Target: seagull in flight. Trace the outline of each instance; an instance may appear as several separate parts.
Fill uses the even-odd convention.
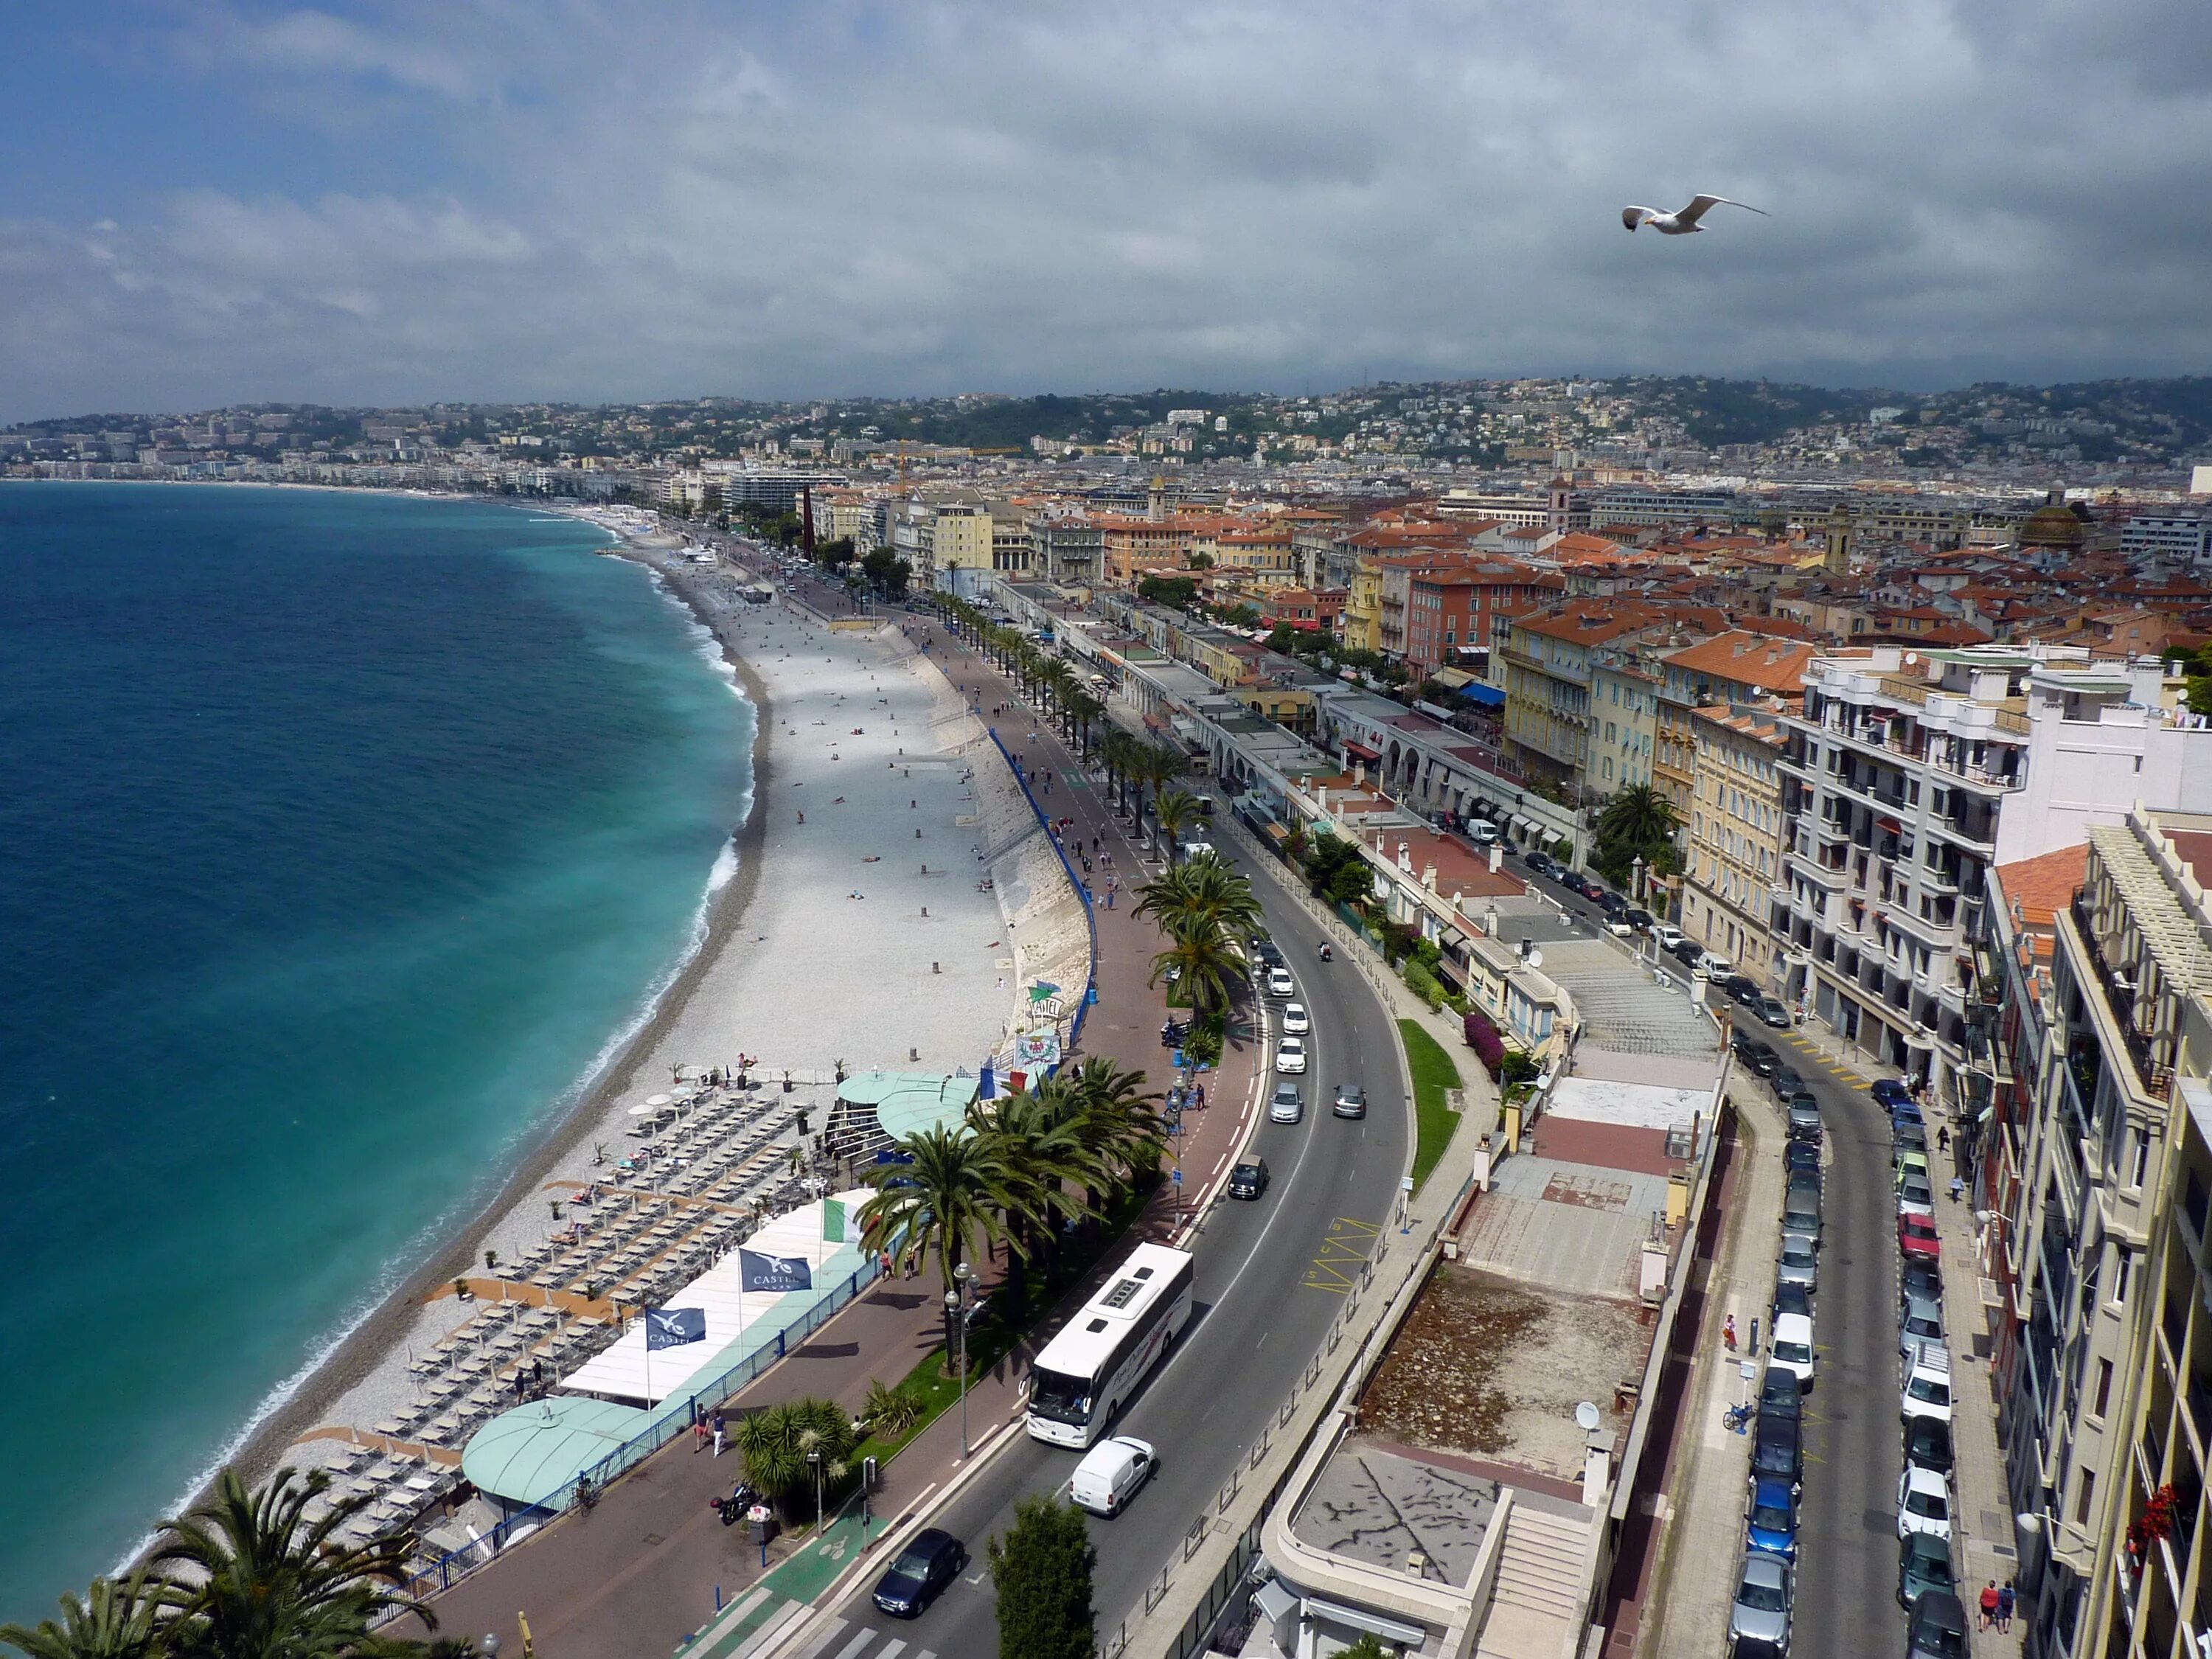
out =
[[[1622,221],[1626,228],[1632,233],[1647,224],[1665,236],[1699,233],[1704,228],[1698,222],[1710,209],[1717,205],[1734,205],[1769,217],[1765,211],[1717,195],[1698,194],[1684,208],[1668,214],[1640,205],[1630,205],[1623,210]]]

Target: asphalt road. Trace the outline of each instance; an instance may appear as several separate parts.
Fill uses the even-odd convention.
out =
[[[1903,1652],[1905,1619],[1894,1597],[1899,1551],[1894,1531],[1897,1487],[1903,1465],[1897,1361],[1899,1284],[1889,1125],[1886,1115],[1863,1088],[1829,1068],[1814,1052],[1772,1032],[1773,1044],[1820,1101],[1827,1150],[1823,1192],[1823,1243],[1814,1310],[1816,1358],[1814,1388],[1806,1399],[1804,1482],[1793,1650],[1798,1659],[1832,1659]]]
[[[1273,1183],[1257,1203],[1220,1199],[1193,1245],[1197,1259],[1194,1320],[1111,1431],[1150,1441],[1160,1454],[1159,1471],[1120,1517],[1089,1522],[1098,1555],[1093,1600],[1102,1635],[1142,1610],[1144,1589],[1215,1496],[1307,1366],[1343,1304],[1343,1286],[1393,1210],[1411,1129],[1389,1016],[1352,964],[1318,961],[1321,932],[1264,872],[1255,872],[1255,886],[1311,1017],[1304,1120],[1295,1127],[1261,1122],[1254,1147],[1269,1163]],[[880,1659],[897,1640],[902,1659],[930,1653],[955,1659],[998,1651],[994,1599],[984,1565],[986,1540],[1012,1525],[1016,1500],[1064,1484],[1081,1455],[1023,1437],[1012,1443],[933,1522],[964,1540],[974,1559],[962,1577],[917,1620],[893,1620],[873,1608],[872,1577],[836,1610],[844,1621],[819,1650],[835,1659]],[[1357,1079],[1369,1092],[1369,1115],[1360,1121],[1335,1119],[1327,1105],[1334,1084]],[[1113,913],[1101,913],[1102,927],[1128,924]],[[1242,860],[1242,850],[1224,838],[1223,856]],[[1205,1185],[1205,1170],[1186,1172],[1194,1188]]]

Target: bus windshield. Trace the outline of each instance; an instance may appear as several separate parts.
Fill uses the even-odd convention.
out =
[[[1091,1379],[1040,1369],[1032,1369],[1029,1410],[1040,1416],[1072,1424],[1087,1424],[1092,1413]]]

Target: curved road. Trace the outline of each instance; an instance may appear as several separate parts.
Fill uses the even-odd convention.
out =
[[[1270,1165],[1273,1183],[1257,1204],[1220,1199],[1191,1246],[1197,1255],[1194,1319],[1111,1430],[1150,1441],[1160,1452],[1160,1470],[1120,1517],[1089,1522],[1098,1556],[1093,1597],[1102,1638],[1143,1609],[1143,1593],[1196,1517],[1211,1513],[1217,1494],[1304,1372],[1343,1304],[1343,1290],[1392,1214],[1409,1146],[1410,1110],[1401,1086],[1395,1030],[1375,994],[1352,963],[1319,962],[1320,927],[1234,844],[1222,842],[1223,855],[1246,866],[1312,1018],[1304,1120],[1295,1127],[1262,1121],[1253,1147]],[[825,1659],[891,1659],[922,1658],[964,1659],[998,1652],[994,1600],[984,1564],[986,1540],[1012,1525],[1016,1500],[1064,1484],[1081,1454],[1020,1436],[932,1521],[964,1540],[974,1559],[962,1577],[916,1620],[890,1620],[872,1607],[873,1574],[836,1608],[841,1623],[807,1650]],[[1334,1084],[1351,1079],[1367,1088],[1369,1116],[1340,1121],[1328,1109]],[[1194,1190],[1203,1190],[1206,1170],[1186,1172]]]

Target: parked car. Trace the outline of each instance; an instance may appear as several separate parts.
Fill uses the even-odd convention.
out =
[[[1650,931],[1656,924],[1656,919],[1649,910],[1641,907],[1631,906],[1621,917],[1639,933]]]
[[[1893,1162],[1896,1171],[1895,1182],[1900,1187],[1907,1176],[1916,1176],[1924,1182],[1931,1180],[1929,1166],[1924,1152],[1905,1148],[1893,1146]]]
[[[1941,1250],[1940,1239],[1931,1216],[1917,1213],[1902,1213],[1899,1220],[1899,1240],[1900,1253],[1907,1256],[1919,1256],[1932,1261],[1940,1259]]]
[[[1468,821],[1467,832],[1469,839],[1480,847],[1487,847],[1498,841],[1499,834],[1497,825],[1486,819],[1476,817]]]
[[[1791,1138],[1808,1141],[1817,1146],[1824,1139],[1824,1124],[1816,1100],[1809,1093],[1800,1093],[1790,1099],[1787,1105],[1788,1133]]]
[[[1778,1066],[1767,1080],[1778,1098],[1785,1103],[1790,1097],[1805,1090],[1804,1079],[1793,1066],[1784,1064]]]
[[[1800,1177],[1793,1177],[1785,1195],[1782,1220],[1784,1231],[1806,1235],[1817,1246],[1822,1236],[1822,1218],[1820,1193],[1817,1182],[1808,1184]]]
[[[1734,1001],[1740,1005],[1749,1006],[1755,1003],[1762,993],[1758,984],[1746,975],[1735,973],[1717,982]]]
[[[1703,959],[1705,953],[1702,946],[1686,938],[1669,949],[1669,953],[1675,957],[1685,968],[1694,969]]]
[[[1966,1608],[1954,1590],[1930,1586],[1912,1605],[1907,1632],[1907,1659],[1966,1659],[1968,1650]]]
[[[1278,1082],[1270,1098],[1269,1115],[1271,1121],[1279,1124],[1297,1124],[1301,1121],[1303,1113],[1303,1093],[1297,1085],[1287,1082]]]
[[[1764,1371],[1755,1415],[1778,1414],[1795,1419],[1801,1417],[1802,1396],[1802,1381],[1794,1370],[1770,1364]]]
[[[1285,1005],[1281,1013],[1280,1028],[1285,1034],[1304,1034],[1310,1030],[1310,1020],[1308,1012],[1303,1004],[1293,1001]]]
[[[1942,1477],[1925,1469],[1908,1468],[1899,1478],[1896,1526],[1900,1540],[1917,1532],[1931,1534],[1948,1542],[1952,1534],[1952,1507],[1948,1482]]]
[[[1601,890],[1595,901],[1601,911],[1609,918],[1617,918],[1624,915],[1630,907],[1626,896],[1609,890]]]
[[[1909,1153],[1917,1153],[1924,1158],[1928,1150],[1928,1139],[1923,1123],[1899,1121],[1893,1125],[1893,1162],[1899,1161]]]
[[[1900,1310],[1900,1332],[1899,1348],[1902,1364],[1909,1369],[1927,1344],[1942,1349],[1945,1340],[1941,1304],[1928,1298],[1907,1295]]]
[[[1926,1178],[1921,1176],[1905,1176],[1899,1179],[1896,1198],[1900,1214],[1915,1214],[1931,1218],[1934,1214],[1934,1192]]]
[[[1952,1414],[1950,1364],[1947,1349],[1923,1348],[1905,1371],[1901,1391],[1900,1416],[1908,1424],[1916,1418],[1927,1417],[1948,1424]]]
[[[1907,1419],[1905,1430],[1905,1455],[1909,1464],[1927,1468],[1947,1476],[1953,1473],[1954,1456],[1949,1423],[1939,1418],[1921,1416]]]
[[[1812,1141],[1792,1139],[1787,1142],[1785,1149],[1786,1169],[1790,1174],[1808,1173],[1818,1179],[1821,1171],[1821,1154],[1820,1146]]]
[[[1762,1079],[1771,1077],[1781,1065],[1779,1054],[1771,1046],[1740,1031],[1732,1037],[1732,1048],[1746,1067]]]
[[[1307,1056],[1303,1039],[1296,1036],[1285,1036],[1278,1044],[1275,1058],[1275,1070],[1279,1073],[1288,1075],[1304,1074],[1307,1067]]]
[[[1540,852],[1533,851],[1527,854],[1524,861],[1530,872],[1548,878],[1554,876],[1561,867],[1547,855]]]
[[[1263,969],[1285,966],[1285,958],[1282,952],[1271,939],[1264,935],[1254,937],[1251,945],[1251,956]]]
[[[1752,1467],[1753,1475],[1771,1475],[1789,1481],[1794,1486],[1802,1486],[1802,1461],[1799,1425],[1795,1419],[1775,1416],[1759,1419],[1754,1428]]]
[[[1906,1085],[1896,1079],[1879,1079],[1870,1085],[1869,1091],[1875,1099],[1886,1109],[1893,1112],[1900,1108],[1912,1108],[1917,1116],[1917,1109]]]
[[[1255,1158],[1234,1165],[1227,1186],[1228,1194],[1234,1199],[1255,1200],[1262,1195],[1269,1184],[1270,1173],[1264,1158]]]
[[[1747,1523],[1747,1547],[1793,1561],[1797,1550],[1798,1498],[1786,1482],[1771,1478],[1753,1481]]]
[[[1817,1239],[1802,1232],[1787,1231],[1783,1235],[1778,1269],[1778,1282],[1802,1286],[1808,1294],[1817,1290],[1818,1267]]]
[[[1578,873],[1573,878],[1572,885],[1587,901],[1600,902],[1607,890],[1601,881],[1586,873]]]
[[[1749,1551],[1746,1555],[1729,1618],[1729,1635],[1739,1653],[1744,1651],[1747,1644],[1757,1643],[1775,1652],[1785,1651],[1790,1640],[1793,1601],[1792,1568],[1788,1561],[1764,1551]]]
[[[1753,1006],[1759,1018],[1769,1027],[1787,1030],[1793,1024],[1793,1018],[1788,1006],[1778,999],[1770,994],[1760,996]]]
[[[1942,1297],[1942,1284],[1940,1268],[1932,1260],[1915,1256],[1906,1258],[1900,1266],[1902,1294],[1908,1297],[1917,1296],[1940,1304]]]
[[[1652,931],[1661,948],[1672,952],[1686,938],[1680,928],[1670,923],[1661,923]]]
[[[1801,1388],[1808,1389],[1813,1385],[1814,1369],[1814,1338],[1813,1322],[1808,1316],[1786,1315],[1777,1317],[1773,1322],[1769,1349],[1769,1370],[1785,1370],[1797,1376]]]
[[[1931,1591],[1954,1595],[1956,1583],[1948,1541],[1928,1534],[1916,1532],[1900,1542],[1897,1596],[1900,1604],[1911,1609],[1922,1595]]]
[[[956,1577],[969,1558],[962,1541],[941,1529],[931,1528],[917,1534],[878,1581],[872,1596],[879,1610],[896,1617],[917,1617]]]
[[[1366,1105],[1364,1088],[1354,1083],[1344,1082],[1339,1084],[1334,1090],[1332,1104],[1333,1114],[1340,1118],[1359,1119],[1365,1117]]]
[[[1811,1289],[1805,1284],[1778,1279],[1771,1302],[1771,1315],[1776,1316],[1788,1313],[1812,1314]]]

